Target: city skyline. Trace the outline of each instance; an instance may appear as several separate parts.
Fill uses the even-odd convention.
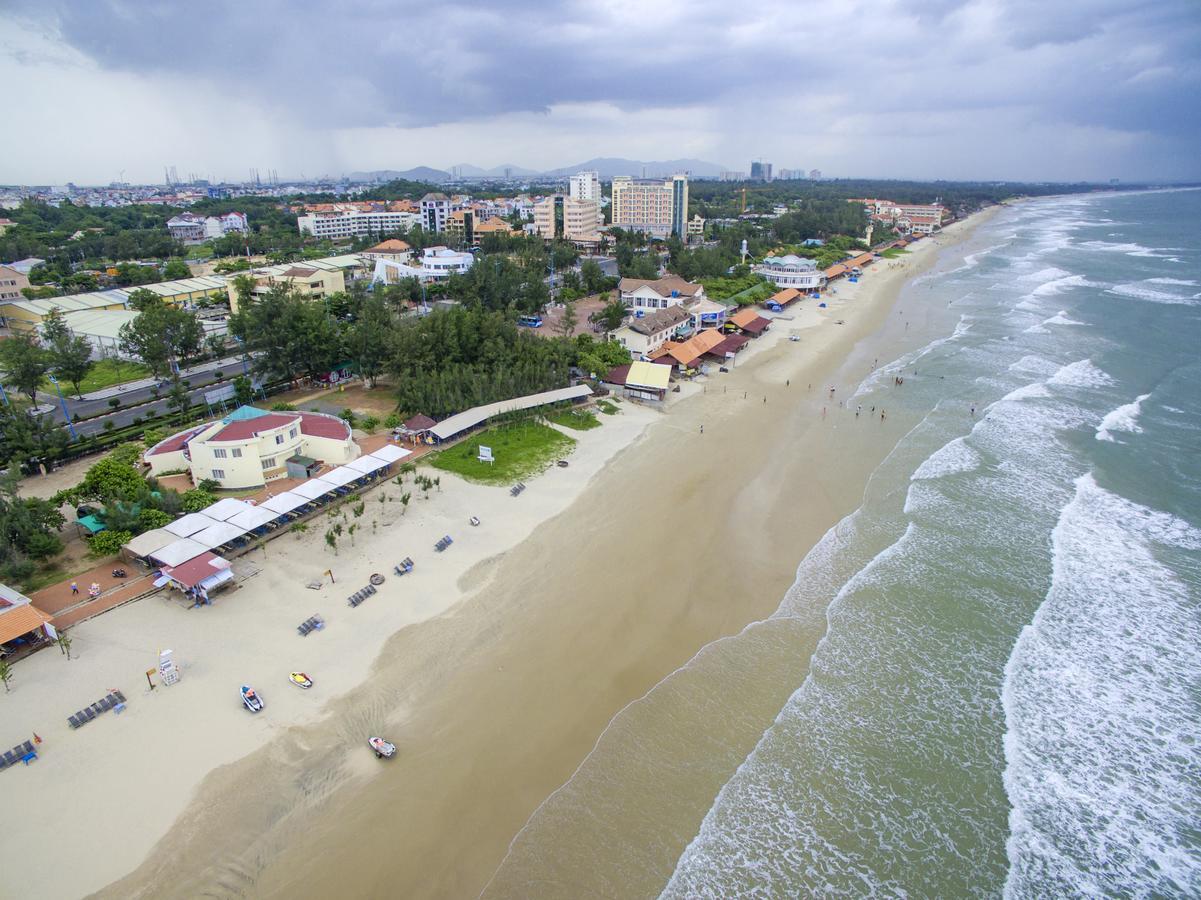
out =
[[[742,170],[756,157],[846,175],[921,178],[1036,180],[1184,180],[1201,176],[1201,122],[1179,102],[1201,86],[1201,17],[1190,2],[1124,4],[1093,0],[1064,9],[1015,0],[912,4],[849,2],[799,11],[786,3],[767,3],[747,19],[744,10],[715,3],[607,4],[559,3],[554,9],[507,2],[482,9],[462,3],[371,11],[342,4],[265,4],[252,28],[237,4],[218,2],[199,21],[179,17],[172,8],[141,8],[127,3],[13,0],[0,15],[0,77],[23,88],[6,99],[19,138],[7,153],[0,180],[7,183],[157,181],[165,165],[219,179],[244,179],[249,167],[273,168],[291,177],[471,161],[485,167],[510,163],[544,170],[600,155],[653,158],[698,157]],[[331,52],[313,55],[327,33]]]

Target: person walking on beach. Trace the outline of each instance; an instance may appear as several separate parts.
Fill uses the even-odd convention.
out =
[[[881,412],[881,421],[884,421],[885,417],[885,411],[882,407]]]
[[[975,405],[973,404],[970,409],[971,414],[974,418],[975,412]]]
[[[861,412],[861,405],[857,405],[855,414],[857,418],[859,416]]]
[[[704,426],[702,422],[699,427],[699,433],[703,435],[704,431]]]
[[[71,581],[70,588],[72,595],[79,595],[79,589],[78,585],[76,581]]]

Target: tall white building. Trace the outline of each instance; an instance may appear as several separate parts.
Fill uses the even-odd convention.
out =
[[[422,225],[425,230],[432,233],[441,233],[446,231],[448,221],[451,211],[451,201],[445,194],[438,192],[426,193],[421,200],[421,213]]]
[[[374,234],[386,234],[423,226],[422,216],[416,213],[383,211],[369,212],[351,210],[334,213],[312,213],[298,217],[298,229],[301,234],[309,234],[321,239],[328,238],[341,238]]]
[[[599,205],[602,197],[600,180],[597,171],[586,171],[570,176],[569,183],[569,195],[571,199],[594,201]]]

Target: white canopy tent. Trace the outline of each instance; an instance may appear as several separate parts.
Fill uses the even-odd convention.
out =
[[[208,549],[221,546],[242,536],[246,533],[244,529],[227,522],[219,522],[206,529],[191,536],[192,540]]]
[[[188,514],[166,525],[165,529],[178,537],[187,537],[215,524],[217,520],[211,518],[202,512]]]
[[[369,474],[383,468],[387,467],[389,463],[372,455],[365,455],[341,467],[346,469],[350,469],[363,475]]]
[[[322,475],[318,480],[328,485],[330,490],[342,487],[362,477],[364,473],[356,471],[345,466],[341,466],[330,471]]]
[[[125,545],[124,549],[135,556],[142,557],[148,556],[154,552],[178,540],[178,536],[171,533],[165,527],[148,531],[135,537]]]
[[[171,566],[178,566],[206,552],[209,548],[202,544],[189,538],[182,538],[164,547],[154,551],[150,554],[151,558],[164,565]]]
[[[314,479],[302,483],[291,489],[291,493],[297,494],[309,501],[314,500],[327,494],[334,490],[334,485],[319,479]]]
[[[310,499],[293,491],[286,491],[261,502],[257,508],[273,512],[277,518],[310,502]]]
[[[392,444],[387,444],[367,456],[373,458],[381,460],[388,464],[394,463],[411,455],[412,451],[398,447]]]
[[[227,521],[237,514],[251,506],[244,501],[233,498],[223,498],[203,510],[203,514],[217,521]]]
[[[228,524],[232,524],[248,532],[274,521],[280,514],[260,506],[248,506],[246,509],[227,520]]]

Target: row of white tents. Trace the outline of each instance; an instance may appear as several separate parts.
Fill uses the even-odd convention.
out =
[[[329,501],[380,477],[394,464],[411,455],[411,451],[390,444],[257,504],[231,498],[223,498],[200,512],[187,514],[163,527],[138,535],[125,545],[125,552],[132,557],[146,559],[163,566],[179,566],[209,551],[256,537]]]

